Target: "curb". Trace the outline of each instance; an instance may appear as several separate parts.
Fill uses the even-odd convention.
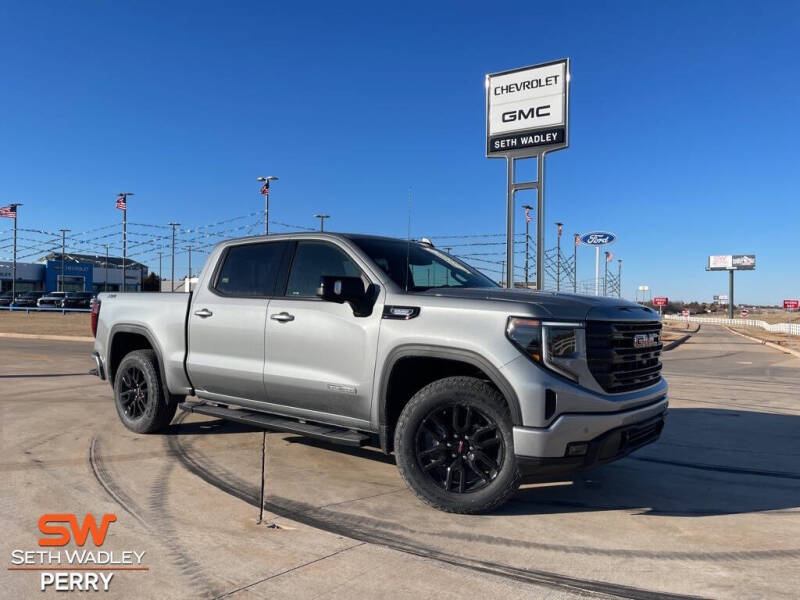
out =
[[[687,334],[680,338],[669,343],[662,348],[662,352],[669,351],[679,346],[689,340],[692,336],[700,330],[701,326],[699,323],[697,327],[694,331],[691,331]]]
[[[685,342],[692,337],[691,333],[684,336],[667,344],[667,345],[662,348],[662,352],[669,351],[677,347]]]
[[[800,358],[800,351],[795,350],[781,346],[772,342],[769,342],[765,340],[735,331],[727,326],[722,326],[731,333],[759,343],[795,357]]]
[[[58,341],[81,342],[94,342],[94,337],[74,336],[46,335],[14,333],[0,333],[0,338],[24,339]]]

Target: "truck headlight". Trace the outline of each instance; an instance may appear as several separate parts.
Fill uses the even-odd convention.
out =
[[[582,323],[544,322],[534,319],[518,317],[510,317],[507,324],[506,335],[518,348],[536,362],[574,381],[578,381],[576,365],[577,361],[583,360],[585,341]]]

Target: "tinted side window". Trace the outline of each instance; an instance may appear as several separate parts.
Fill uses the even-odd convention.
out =
[[[312,297],[316,295],[321,276],[348,276],[361,277],[361,273],[358,267],[346,253],[334,246],[325,242],[300,241],[297,247],[289,278],[286,295],[290,297]]]
[[[240,245],[229,248],[217,278],[215,289],[225,295],[244,297],[260,297],[272,295],[280,265],[284,244],[274,242],[270,243]]]

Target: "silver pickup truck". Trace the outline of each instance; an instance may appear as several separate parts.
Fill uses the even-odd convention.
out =
[[[168,427],[177,408],[341,444],[375,446],[394,455],[402,477],[419,499],[441,510],[468,513],[491,510],[510,498],[522,481],[564,478],[579,469],[617,459],[659,438],[667,411],[667,385],[661,376],[661,324],[654,310],[624,300],[501,288],[477,270],[431,244],[373,236],[317,233],[235,239],[220,244],[212,251],[192,293],[154,294],[101,293],[92,313],[97,374],[111,383],[118,415],[128,429],[145,434]]]

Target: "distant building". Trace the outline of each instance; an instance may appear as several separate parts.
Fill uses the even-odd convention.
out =
[[[122,291],[122,258],[109,256],[107,265],[105,256],[82,254],[64,253],[64,273],[61,272],[62,260],[61,253],[50,253],[40,258],[34,263],[17,263],[17,272],[16,291],[84,291],[89,292]],[[141,291],[141,281],[148,275],[148,266],[128,258],[125,265],[126,291]],[[11,261],[1,261],[0,266],[0,291],[11,291],[13,266]]]

